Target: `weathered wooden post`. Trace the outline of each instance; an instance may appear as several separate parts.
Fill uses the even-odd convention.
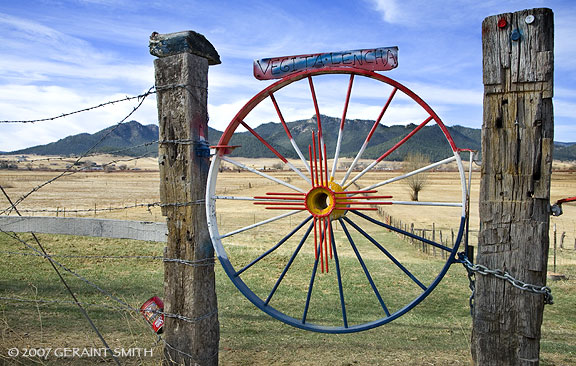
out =
[[[163,204],[162,213],[166,216],[169,234],[165,256],[184,260],[188,262],[165,261],[164,270],[164,301],[166,313],[183,315],[183,320],[166,316],[165,331],[164,363],[168,365],[218,365],[219,329],[213,260],[213,251],[206,223],[204,203],[205,187],[209,164],[208,154],[202,142],[207,133],[207,84],[208,66],[221,63],[219,57],[213,46],[201,35],[191,31],[168,34],[153,33],[150,39],[150,53],[158,57],[154,62],[160,135],[159,154],[160,180],[160,196]]]
[[[482,135],[482,167],[480,197],[480,227],[477,262],[489,268],[508,271],[513,278],[542,287],[546,281],[548,247],[549,247],[550,186],[553,140],[553,11],[539,8],[487,17],[482,24],[483,46],[484,113]],[[477,275],[472,341],[472,355],[476,365],[538,365],[544,301],[543,295],[519,290],[507,282],[492,276]]]

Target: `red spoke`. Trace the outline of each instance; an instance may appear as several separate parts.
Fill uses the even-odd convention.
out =
[[[311,76],[308,76],[309,84],[314,105],[315,111],[317,118],[318,134],[320,139],[322,139],[322,130],[321,119],[317,100],[313,83]]]
[[[395,94],[398,89],[395,87],[392,91],[388,99],[379,115],[367,137],[366,141],[369,141],[376,129],[376,128],[380,123],[382,118],[389,106]]]
[[[315,133],[316,132],[312,131],[312,136],[313,146],[312,146],[314,157],[313,156],[314,161],[315,181],[315,185],[318,185],[319,180],[318,177],[318,166],[317,162],[316,145]]]
[[[380,157],[376,160],[376,162],[380,162],[408,140],[431,120],[434,118],[430,116],[412,131],[405,137]]]
[[[266,141],[254,130],[243,121],[239,122],[249,131],[260,141],[271,151],[280,159],[285,163],[287,163],[288,162],[286,158],[284,157]]]
[[[327,187],[329,182],[328,179],[328,173],[327,158],[326,149],[326,145],[324,142],[323,147],[323,151],[324,161],[325,173],[324,171],[326,185]]]
[[[320,136],[318,136],[318,144],[317,142],[318,150],[318,158],[320,169],[320,185],[323,186],[324,186],[324,173],[323,160],[324,162],[322,147]]]
[[[310,170],[312,186],[315,186],[314,176],[313,161],[312,151],[312,147],[313,146],[309,145],[309,158]]]
[[[323,227],[324,233],[324,255],[326,260],[325,262],[326,272],[327,274],[329,270],[328,267],[328,250],[327,231],[327,221],[328,220],[324,219]]]
[[[266,195],[277,195],[294,196],[303,196],[307,195],[305,193],[287,192],[267,192]],[[363,192],[367,192],[369,191],[365,191]]]
[[[315,256],[315,260],[318,260],[318,248],[317,231],[317,222],[318,220],[315,216],[314,218],[314,240]]]
[[[354,74],[351,74],[350,77],[345,103],[342,117],[340,126],[340,130],[343,130],[346,118],[348,108],[350,99],[353,82],[354,78]]]
[[[287,135],[289,139],[292,139],[293,138],[283,117],[273,93],[269,93],[270,98],[273,103],[281,123],[284,128]]]

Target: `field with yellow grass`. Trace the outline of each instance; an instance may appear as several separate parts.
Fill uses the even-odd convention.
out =
[[[305,332],[276,321],[254,307],[233,286],[218,263],[216,267],[221,330],[220,365],[468,365],[471,324],[468,305],[469,288],[465,270],[461,265],[453,265],[435,291],[418,306],[397,320],[376,329],[350,335],[333,335]],[[152,355],[122,359],[123,364],[159,365],[162,358],[162,345],[137,311],[121,308],[116,297],[136,309],[152,295],[163,296],[163,243],[39,234],[40,240],[55,260],[89,281],[91,285],[66,271],[64,275],[111,347],[152,349]],[[99,341],[77,309],[44,258],[32,255],[35,244],[29,234],[20,234],[19,240],[0,232],[0,340],[0,361],[7,364],[86,365],[113,361],[109,358],[10,358],[7,353],[10,348],[102,347]],[[0,170],[0,183],[13,200],[28,195],[18,206],[23,215],[109,218],[123,220],[164,221],[159,207],[159,175],[155,159],[125,162],[127,168],[110,171],[85,171],[63,176],[49,183],[66,165],[52,165],[50,170]],[[563,204],[564,215],[551,218],[551,227],[557,225],[556,271],[569,276],[566,281],[550,281],[556,304],[546,307],[542,340],[542,365],[576,365],[576,320],[573,306],[576,301],[576,205]],[[461,209],[410,205],[372,205],[381,207],[380,211],[365,211],[368,215],[382,221],[387,214],[407,228],[435,230],[449,245],[452,231],[458,228]],[[306,218],[296,214],[236,235],[225,242],[238,265],[247,264]],[[429,282],[445,261],[439,253],[435,256],[385,230],[367,223],[362,225],[414,273]],[[228,169],[219,174],[216,195],[253,198],[290,190],[284,186],[227,164]],[[218,199],[216,217],[221,234],[253,225],[282,213],[244,200]],[[388,263],[355,234],[360,250],[393,311],[412,293],[402,277],[388,268]],[[300,314],[314,256],[313,245],[307,245],[302,252],[303,262],[296,263],[289,282],[275,299],[276,305]],[[420,195],[421,202],[450,202],[461,199],[459,179],[452,166],[431,173]],[[352,276],[348,283],[351,322],[383,317],[375,298],[365,298],[367,285],[363,276]],[[255,266],[247,273],[246,281],[258,293],[268,291],[294,247],[294,243],[278,252],[280,261]],[[311,318],[329,317],[335,325],[341,318],[328,292],[333,290],[334,263],[330,262],[330,272],[319,276],[317,287],[321,297],[310,312]],[[237,159],[256,168],[267,168],[266,173],[286,183],[307,189],[303,180],[287,168],[273,170],[274,160]],[[576,195],[576,172],[558,171],[553,174],[551,201]],[[362,188],[401,175],[399,163],[388,163],[359,180],[356,188]],[[470,218],[471,244],[475,245],[478,228],[478,195],[480,174],[476,166],[472,181]],[[377,195],[390,195],[392,201],[410,201],[409,188],[402,181],[379,187]],[[341,250],[341,268],[352,268],[357,263],[353,253]],[[343,227],[335,223],[333,235],[338,242],[345,241]],[[98,165],[111,161],[110,157],[93,157]],[[4,211],[10,204],[1,196],[0,209]],[[551,247],[549,265],[551,271],[554,260]],[[336,182],[342,178],[344,171],[338,170]]]

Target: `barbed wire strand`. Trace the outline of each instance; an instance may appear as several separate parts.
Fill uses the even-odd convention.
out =
[[[118,211],[144,207],[149,210],[154,207],[180,207],[204,204],[206,200],[201,199],[199,200],[186,202],[166,203],[159,202],[145,203],[136,204],[104,208],[97,208],[75,209],[65,209],[66,214],[67,213],[86,213]],[[19,209],[21,213],[63,213],[64,209],[55,209]]]
[[[49,299],[29,299],[18,297],[4,296],[0,296],[0,300],[25,303],[47,304],[48,305],[53,304],[72,305],[76,305],[76,302],[72,301]],[[166,317],[178,319],[190,323],[195,323],[209,318],[213,316],[217,313],[217,309],[210,312],[194,318],[184,316],[179,314],[169,313],[159,310],[146,310],[146,312],[163,315]],[[142,313],[141,309],[127,304],[120,307],[107,304],[100,303],[78,302],[83,306],[103,308],[118,311],[125,311]]]
[[[45,255],[54,270],[70,295],[76,303],[81,312],[97,335],[100,339],[104,346],[111,352],[112,352],[110,347],[92,320],[83,306],[79,302],[76,296],[58,269],[55,265],[53,261],[47,254],[47,253],[37,237],[34,233],[31,233],[33,238],[43,254]],[[21,215],[9,196],[2,186],[0,186],[0,189],[4,195],[11,205],[13,205],[14,209],[19,216]],[[117,357],[112,353],[111,356],[117,365],[121,366],[121,364]],[[30,248],[34,248],[31,245]]]
[[[128,114],[113,127],[108,130],[104,135],[73,163],[73,166],[77,164],[87,155],[91,152],[121,125],[126,122],[129,117],[138,110],[138,109],[143,103],[146,98],[150,94],[149,92],[155,87],[151,87],[147,93],[143,94],[138,98],[139,102]],[[40,189],[45,186],[55,181],[63,176],[77,173],[77,172],[85,169],[71,171],[71,167],[60,174],[53,178],[35,187],[30,191],[22,196],[17,200],[16,200],[12,206],[4,210],[1,214],[8,213],[12,211],[12,209],[17,207],[20,203],[32,194]]]
[[[20,124],[34,123],[48,121],[52,121],[58,119],[67,117],[72,115],[89,111],[111,105],[136,99],[144,98],[152,94],[155,94],[162,91],[178,88],[183,88],[190,92],[189,87],[201,88],[207,90],[207,87],[193,85],[181,84],[169,84],[171,85],[159,86],[153,86],[148,89],[148,91],[142,94],[134,96],[128,96],[118,99],[105,102],[89,107],[84,108],[70,112],[63,113],[56,116],[37,119],[25,120],[0,120],[0,123],[6,124],[13,123],[11,124],[22,123]]]
[[[112,129],[95,144],[83,154],[75,159],[73,166],[80,162],[84,157],[91,156],[90,153],[121,124],[125,122],[142,104],[145,98],[149,95],[161,91],[174,88],[183,87],[189,92],[191,92],[186,84],[175,84],[155,88],[156,90],[152,92],[153,86],[146,93],[133,97],[128,97],[121,99],[100,104],[96,106],[87,108],[53,117],[41,119],[24,121],[0,121],[0,123],[31,123],[59,119],[74,114],[102,107],[119,102],[136,99],[140,100],[139,104],[123,119]],[[36,251],[39,256],[43,256],[49,259],[52,265],[63,281],[63,279],[57,270],[55,264],[101,291],[125,306],[130,306],[108,292],[100,288],[86,279],[59,263],[55,261],[46,253],[41,253],[31,246],[23,241],[15,234],[12,236],[0,228],[0,231],[27,245],[31,249]],[[17,210],[16,206],[36,191],[62,177],[86,170],[87,169],[72,170],[68,168],[61,174],[51,179],[36,187],[21,197],[14,203],[12,203],[12,207],[5,210],[0,214],[12,211],[12,209]],[[194,143],[193,141],[187,140],[167,140],[165,141],[155,141],[119,150],[116,153],[130,150],[139,147],[149,146],[155,143]],[[186,321],[198,321],[212,316],[218,312],[216,310],[203,316],[193,319],[182,316],[178,314],[171,314],[160,312],[166,316],[171,316]],[[193,360],[199,360],[199,358],[175,348],[159,335],[157,335],[158,339],[157,343],[161,340],[165,346]],[[201,265],[199,264],[192,264],[188,261],[177,259],[163,258],[164,261],[172,261],[182,263],[189,265]],[[205,359],[211,359],[218,356],[218,351],[213,355]],[[143,157],[149,154],[130,159],[128,161]],[[112,355],[117,364],[120,364],[116,357]],[[79,304],[76,298],[75,304]],[[214,265],[212,263],[204,265]],[[132,310],[138,310],[133,307]],[[107,152],[111,154],[115,152]],[[110,348],[105,344],[108,349]],[[113,164],[113,162],[107,164]]]
[[[147,147],[156,144],[167,144],[171,143],[178,144],[191,144],[195,142],[190,139],[181,139],[179,140],[156,140],[131,146],[116,150],[110,151],[97,151],[84,156],[84,158],[89,157],[100,155],[118,155],[121,153],[135,149]],[[64,161],[73,162],[81,156],[77,155],[71,155],[73,156],[61,157],[52,157],[32,159],[27,159],[21,162],[32,163],[42,161]],[[150,151],[138,157],[139,158],[143,158],[150,154],[157,152],[155,151]],[[115,161],[102,164],[103,166],[108,165],[115,163]],[[11,161],[8,159],[2,159],[2,161]]]
[[[8,124],[9,123],[34,123],[39,122],[50,121],[70,116],[76,114],[89,111],[118,103],[128,101],[145,97],[151,94],[155,94],[156,92],[153,87],[146,92],[142,94],[135,96],[127,96],[123,98],[115,100],[109,101],[93,106],[70,112],[64,113],[60,115],[51,117],[29,120],[1,120],[0,123]]]
[[[166,258],[162,256],[140,256],[122,255],[116,256],[108,255],[78,255],[56,254],[51,254],[48,256],[52,257],[84,259],[128,259],[151,260],[161,260],[164,262],[171,262],[183,264],[193,267],[213,266],[215,263],[215,257],[211,257],[197,260],[185,260],[177,258]],[[8,251],[2,250],[0,253],[12,255],[47,257],[41,254],[13,251]]]

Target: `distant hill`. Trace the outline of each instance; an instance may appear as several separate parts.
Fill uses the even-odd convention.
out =
[[[120,125],[109,127],[93,134],[84,133],[67,137],[51,143],[10,152],[12,154],[65,155],[80,155],[100,141],[103,141],[92,151],[99,153],[115,153],[119,155],[136,156],[144,155],[157,156],[158,125],[143,125],[136,121],[131,121]],[[435,125],[425,127],[389,156],[389,160],[401,160],[407,152],[418,152],[428,155],[433,162],[451,155],[450,150],[441,130]],[[417,126],[409,123],[408,125],[378,126],[363,156],[367,158],[377,158],[387,151]],[[374,122],[370,120],[355,119],[346,121],[341,147],[341,156],[354,157],[364,141]],[[254,129],[282,154],[289,158],[298,158],[285,134],[283,127],[278,123],[264,123]],[[255,157],[274,157],[273,153],[263,145],[249,132],[241,132],[234,135],[230,144],[243,146],[233,152],[231,156]],[[447,127],[457,147],[480,150],[481,130],[460,126]],[[316,130],[316,115],[309,119],[286,123],[298,145],[304,150],[311,142],[312,131]],[[339,118],[321,115],[323,134],[329,156],[334,154],[340,122]],[[576,160],[576,143],[555,143],[554,158],[558,160]],[[210,128],[208,134],[209,143],[214,146],[218,141],[223,132]]]

